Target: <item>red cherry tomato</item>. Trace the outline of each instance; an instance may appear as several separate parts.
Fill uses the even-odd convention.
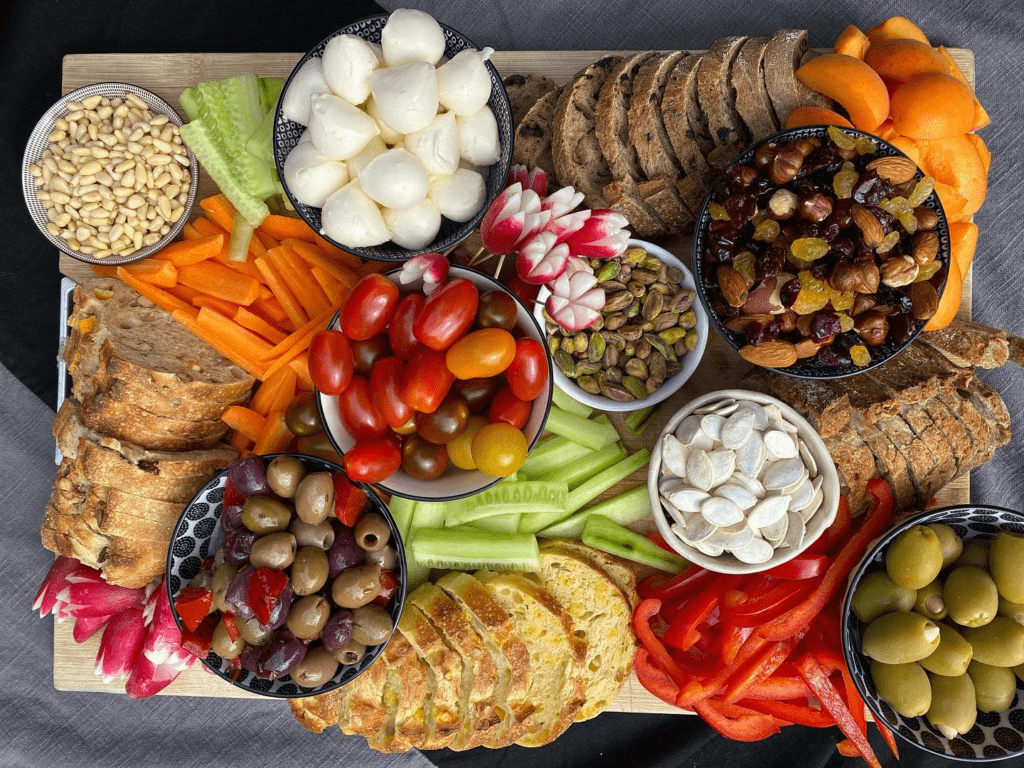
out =
[[[343,393],[338,396],[338,408],[342,423],[351,436],[358,441],[366,438],[383,436],[387,431],[387,423],[372,401],[369,380],[360,376],[353,376],[352,381]]]
[[[547,356],[543,347],[539,342],[532,338],[525,337],[516,340],[514,358],[504,373],[508,380],[513,392],[521,401],[531,401],[540,395],[548,381],[548,369]]]
[[[522,429],[528,419],[532,409],[531,403],[523,401],[516,397],[509,385],[500,389],[493,398],[488,414],[488,422],[493,423],[504,423],[512,425],[518,429]]]
[[[335,396],[341,394],[348,386],[352,378],[354,366],[353,354],[348,338],[338,330],[324,330],[317,333],[312,339],[309,350],[309,365],[310,375],[316,388],[325,394]]]
[[[459,379],[486,378],[498,375],[505,371],[514,358],[516,349],[515,339],[508,331],[500,328],[488,328],[472,332],[460,339],[447,350],[446,363],[450,371]]]
[[[397,357],[391,356],[374,362],[370,378],[370,390],[372,402],[377,410],[392,429],[400,429],[413,415],[412,409],[400,398],[400,385],[404,371],[404,363]]]
[[[527,283],[519,278],[514,268],[504,277],[502,281],[511,292],[529,307],[531,306],[539,293],[540,285]]]
[[[375,483],[383,481],[400,468],[402,459],[401,449],[393,442],[385,437],[362,439],[344,455],[343,465],[346,472],[351,479],[362,482]]]
[[[426,302],[426,298],[420,294],[410,294],[399,301],[387,331],[392,351],[403,360],[407,360],[422,346],[413,333],[414,321]]]
[[[393,315],[399,299],[399,288],[383,275],[372,273],[363,277],[354,287],[341,315],[341,327],[347,337],[354,340],[365,340],[385,330]]]
[[[445,350],[463,336],[473,324],[476,316],[479,297],[478,290],[472,282],[464,278],[455,278],[447,282],[434,291],[427,300],[413,324],[414,335],[417,340],[434,350]]]
[[[412,358],[406,366],[404,379],[400,388],[401,399],[416,412],[431,413],[437,409],[454,381],[454,377],[445,364],[445,352],[431,349],[423,349]]]

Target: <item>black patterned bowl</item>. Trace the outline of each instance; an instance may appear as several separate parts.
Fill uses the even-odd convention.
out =
[[[165,582],[176,624],[182,629],[182,623],[173,607],[176,596],[201,569],[203,561],[214,556],[224,541],[224,532],[219,524],[228,472],[225,468],[204,485],[186,506],[177,524],[168,552]],[[368,648],[363,658],[354,665],[340,665],[332,680],[316,688],[302,688],[287,675],[274,681],[257,678],[253,673],[243,669],[236,680],[226,662],[211,651],[202,663],[211,671],[234,686],[255,694],[279,698],[297,698],[321,694],[345,685],[355,679],[379,657],[389,641],[390,637],[384,643]],[[407,571],[405,550],[398,528],[385,503],[371,486],[356,482],[366,493],[370,506],[387,520],[397,557],[394,571],[400,585],[389,608],[393,625],[397,625],[406,597]],[[264,456],[266,463],[278,456],[293,456],[303,462],[309,471],[345,472],[340,466],[327,460],[307,455],[279,453]]]
[[[1024,514],[997,507],[970,504],[927,511],[904,520],[882,537],[866,555],[855,571],[847,589],[843,605],[842,639],[845,659],[857,687],[876,720],[883,722],[910,744],[937,755],[955,760],[985,762],[1024,756],[1024,682],[1017,678],[1017,693],[1009,709],[999,714],[979,712],[974,727],[967,733],[948,740],[923,717],[907,718],[895,712],[877,693],[869,672],[867,659],[861,652],[862,624],[851,609],[852,595],[863,577],[867,574],[884,569],[885,552],[892,541],[905,530],[920,524],[941,523],[951,526],[963,541],[993,538],[1000,531],[1024,532]]]
[[[461,224],[443,217],[439,232],[433,243],[416,250],[403,248],[390,241],[378,246],[358,248],[347,247],[324,235],[325,239],[337,246],[364,259],[401,262],[422,253],[445,252],[469,236],[479,225],[488,207],[506,186],[512,159],[513,143],[513,129],[511,108],[502,79],[493,64],[487,62],[491,83],[491,94],[488,103],[496,119],[501,150],[499,160],[489,167],[485,180],[486,194],[484,204],[473,218]],[[317,232],[321,232],[321,209],[305,205],[296,200],[284,179],[283,167],[286,158],[307,128],[284,117],[282,111],[283,100],[279,100],[274,122],[273,151],[277,171],[286,195],[300,217]],[[321,58],[327,42],[341,34],[355,35],[373,43],[381,43],[381,32],[388,19],[388,15],[375,15],[360,20],[338,30],[324,39],[298,62],[284,86],[286,92],[298,70],[312,58]],[[480,48],[457,31],[441,23],[445,38],[445,56],[450,58],[460,51]]]
[[[713,308],[722,300],[715,274],[716,264],[710,263],[709,254],[711,218],[710,203],[721,202],[722,194],[713,187],[705,199],[696,223],[692,243],[692,270],[696,278],[698,296],[714,329],[737,351],[747,343],[744,334],[728,329],[724,324],[727,318]],[[876,347],[868,347],[870,363],[859,367],[851,363],[835,364],[813,357],[784,368],[773,368],[778,373],[799,378],[814,379],[834,379],[862,373],[886,362],[908,346],[923,330],[926,321],[913,321],[913,332],[900,344],[890,341]],[[821,138],[827,135],[828,126],[812,126],[781,131],[755,143],[739,154],[730,165],[752,165],[755,152],[764,145],[772,143],[784,144],[799,138]],[[940,296],[945,285],[944,276],[950,260],[950,239],[947,220],[937,195],[933,191],[923,205],[935,212],[938,221],[935,230],[939,240],[937,259],[944,267],[939,273],[942,283],[935,286]],[[851,128],[842,128],[845,133],[869,138],[877,144],[876,157],[896,156],[907,157],[899,149],[877,137]],[[916,175],[919,180],[924,175],[919,169]]]

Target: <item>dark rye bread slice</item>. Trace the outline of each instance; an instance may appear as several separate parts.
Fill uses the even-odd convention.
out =
[[[644,199],[641,191],[632,177],[627,176],[622,179],[610,183],[603,188],[603,195],[609,206],[627,218],[634,233],[640,238],[651,238],[663,236],[669,232],[668,227],[658,214]]]
[[[1010,417],[1004,402],[998,393],[976,377],[972,377],[965,387],[958,388],[957,392],[966,398],[988,424],[991,442],[998,448],[1009,443],[1012,437]]]
[[[741,117],[736,110],[736,95],[730,80],[730,72],[734,61],[747,38],[739,36],[719,38],[703,56],[697,71],[697,78],[699,102],[706,115],[710,135],[717,149],[728,147],[736,150],[749,143],[749,135]]]
[[[596,135],[603,155],[614,178],[619,179],[630,178],[640,182],[645,177],[637,156],[637,149],[631,141],[629,118],[635,81],[643,65],[655,55],[652,50],[626,56],[612,69],[600,90],[594,115]]]
[[[668,81],[678,62],[688,54],[684,51],[654,55],[644,63],[634,81],[634,92],[629,111],[629,138],[636,151],[642,170],[648,179],[667,178],[675,180],[682,174],[663,120],[661,106]]]
[[[674,153],[683,171],[688,174],[696,173],[705,176],[710,172],[704,155],[715,148],[709,133],[706,118],[699,104],[697,81],[697,72],[702,55],[688,55],[678,62],[669,77],[661,104],[662,119]]]
[[[691,173],[676,182],[676,191],[682,201],[696,220],[699,216],[703,203],[708,191],[707,178],[697,173]]]
[[[556,87],[555,82],[546,76],[535,74],[514,74],[503,78],[503,84],[509,99],[512,113],[512,124],[517,126],[529,110],[540,98]]]
[[[552,142],[555,108],[561,93],[562,88],[555,88],[539,98],[516,126],[513,156],[514,163],[524,165],[529,169],[536,167],[541,168],[547,174],[549,188],[557,188],[558,183],[552,151]]]
[[[140,385],[126,380],[107,378],[100,389],[95,378],[75,377],[72,389],[72,395],[82,403],[98,395],[120,402],[132,405],[159,416],[194,421],[219,420],[228,406],[233,404],[244,404],[248,398],[247,394],[239,398],[236,403],[228,403],[177,395],[172,392],[165,394],[155,387]]]
[[[802,106],[815,106],[825,108],[832,108],[832,101],[808,88],[798,81],[795,75],[808,48],[807,30],[783,29],[776,32],[772,37],[766,49],[764,61],[764,74],[765,84],[779,125],[784,126],[788,116],[793,109]]]
[[[730,77],[736,96],[735,102],[736,110],[743,120],[750,134],[752,141],[757,141],[778,131],[779,125],[766,86],[764,76],[764,58],[769,41],[768,37],[755,37],[747,40],[741,48],[730,70]]]
[[[601,59],[580,71],[564,89],[557,102],[553,123],[552,152],[556,173],[560,184],[572,186],[584,194],[586,206],[592,209],[608,208],[603,189],[613,178],[607,162],[602,153],[595,132],[595,111],[600,91],[609,74],[621,61],[620,57],[609,56]]]
[[[685,234],[692,231],[695,221],[694,216],[683,202],[671,178],[661,177],[639,183],[638,188],[644,200],[664,222],[668,231],[674,234]]]
[[[866,482],[877,475],[873,457],[870,449],[851,427],[845,426],[837,433],[823,440],[836,466],[842,491],[846,494],[853,514],[859,514],[869,507]]]

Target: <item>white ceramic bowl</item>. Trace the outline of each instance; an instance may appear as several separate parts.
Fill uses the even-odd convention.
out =
[[[833,522],[837,513],[840,496],[838,475],[833,461],[822,439],[808,422],[789,406],[775,398],[753,391],[731,389],[712,392],[692,400],[671,418],[660,435],[653,451],[648,472],[648,493],[653,517],[662,536],[677,552],[688,560],[712,571],[731,574],[746,574],[764,571],[791,560],[809,547]],[[671,529],[672,521],[665,510],[659,492],[663,442],[666,435],[673,433],[682,421],[697,409],[727,398],[751,401],[761,405],[773,404],[779,407],[783,417],[797,428],[797,434],[809,450],[823,479],[822,487],[823,497],[822,505],[809,521],[803,542],[799,548],[776,549],[771,559],[761,564],[743,563],[728,551],[717,557],[709,556],[681,541]]]
[[[502,480],[475,470],[467,471],[450,466],[446,473],[437,479],[428,481],[415,479],[400,469],[384,481],[375,485],[390,494],[421,501],[446,501],[476,494]],[[516,301],[518,314],[517,329],[521,334],[535,339],[547,350],[543,333],[526,305],[492,277],[474,269],[453,264],[449,267],[449,278],[467,278],[476,285],[481,294],[493,290],[500,290],[513,296]],[[356,443],[342,423],[339,414],[336,396],[329,396],[317,391],[317,402],[327,436],[337,452],[342,455]],[[528,452],[534,448],[543,432],[550,408],[552,392],[552,365],[550,354],[545,354],[549,373],[545,388],[534,401],[530,416],[523,429],[528,445]],[[421,288],[421,283],[411,283],[401,286],[407,291]],[[400,269],[386,274],[396,284]],[[341,327],[337,314],[329,327],[337,329]]]
[[[666,380],[657,392],[641,400],[618,402],[600,395],[595,395],[585,391],[554,367],[554,380],[558,387],[574,399],[595,409],[608,412],[628,412],[655,405],[669,398],[685,384],[699,365],[708,339],[709,325],[705,310],[695,297],[692,307],[696,317],[697,344],[694,350],[683,357],[681,371]],[[642,248],[668,265],[678,269],[685,275],[680,287],[696,290],[694,279],[689,269],[672,253],[650,242],[635,239],[631,239],[628,246]],[[546,326],[543,315],[544,303],[551,292],[544,286],[540,292],[533,312],[542,330]]]

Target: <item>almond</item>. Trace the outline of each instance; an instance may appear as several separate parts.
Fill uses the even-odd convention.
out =
[[[933,261],[937,256],[939,245],[939,240],[937,234],[931,231],[923,231],[917,233],[913,241],[911,254],[916,262],[920,265],[925,265]]]
[[[908,158],[899,156],[878,157],[867,164],[867,170],[874,170],[880,178],[897,185],[905,183],[911,180],[915,177],[917,170],[915,163]]]
[[[716,275],[725,301],[732,307],[742,307],[748,297],[748,292],[746,282],[736,269],[725,264],[717,266]]]
[[[798,358],[795,345],[787,341],[772,340],[756,345],[745,345],[739,349],[740,355],[746,360],[756,365],[768,368],[783,368],[794,364]]]
[[[939,303],[939,298],[936,290],[930,282],[926,280],[910,284],[907,292],[912,304],[912,314],[916,320],[927,320],[933,317],[937,311]]]
[[[798,342],[794,345],[796,354],[799,359],[803,359],[813,357],[821,347],[822,343],[812,340],[814,339],[806,338]]]
[[[864,244],[869,248],[875,249],[883,243],[885,236],[884,230],[879,220],[869,211],[861,205],[854,205],[851,211],[852,220],[861,231]]]
[[[743,314],[728,318],[724,323],[725,327],[734,332],[742,333],[749,324],[753,322],[757,322],[766,325],[774,321],[775,316],[770,314],[762,313],[758,314]]]

